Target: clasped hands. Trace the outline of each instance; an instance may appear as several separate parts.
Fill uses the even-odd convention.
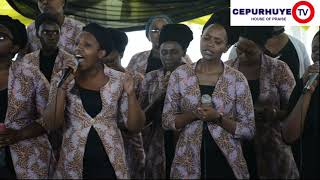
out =
[[[211,106],[205,105],[201,105],[196,108],[198,109],[193,110],[192,113],[194,115],[195,119],[199,119],[203,121],[217,123],[221,123],[222,119],[222,113],[220,113],[215,109]]]

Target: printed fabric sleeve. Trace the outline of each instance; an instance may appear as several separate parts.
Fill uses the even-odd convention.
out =
[[[127,124],[128,118],[128,99],[127,92],[126,94],[123,90],[121,97],[121,99],[119,101],[119,107],[120,107],[118,111],[119,111],[118,120],[118,122],[117,122],[121,127],[124,126],[123,128],[128,128]]]
[[[181,95],[179,91],[179,80],[178,73],[175,71],[171,74],[168,85],[165,99],[164,104],[162,118],[162,124],[164,129],[169,130],[178,130],[175,126],[175,118],[176,114],[181,113],[181,107],[180,105]]]
[[[57,73],[53,74],[51,80],[49,93],[48,98],[48,103],[47,105],[51,104],[55,99],[57,94],[58,88],[58,84],[60,81],[62,77],[63,71],[61,70]],[[44,119],[41,119],[37,121],[40,125],[48,131],[47,123],[46,121],[48,120]]]
[[[135,54],[130,60],[128,66],[127,64],[126,70],[130,72],[134,72],[135,71],[135,67],[137,62],[136,62],[139,56],[139,54]]]
[[[35,81],[39,81],[36,78],[36,68],[31,65],[23,63],[19,63],[11,67],[9,71],[8,88],[8,98],[9,96],[7,113],[5,122],[7,127],[15,129],[20,129],[27,126],[33,122],[41,122],[42,118],[43,112],[47,104],[47,92],[46,88],[44,84],[38,83],[36,85]]]
[[[149,88],[150,84],[150,80],[152,80],[150,74],[151,73],[147,73],[145,76],[145,77],[141,82],[139,94],[138,97],[139,95],[139,103],[140,105],[143,109],[147,107],[149,103],[148,97],[150,86]]]
[[[276,79],[278,91],[279,91],[280,99],[281,109],[286,108],[289,102],[290,97],[296,84],[295,79],[292,72],[287,64],[281,61],[278,61],[276,68],[277,68],[276,73],[274,77]]]
[[[255,130],[254,109],[250,89],[247,81],[243,75],[236,81],[236,110],[235,114],[236,128],[234,136],[234,138],[246,139],[250,139],[254,138]]]

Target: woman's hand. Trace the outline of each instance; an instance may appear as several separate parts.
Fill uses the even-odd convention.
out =
[[[275,107],[273,101],[272,103],[272,99],[263,100],[259,99],[255,104],[254,106],[255,118],[258,122],[268,121],[269,122],[276,120],[278,110],[279,109]]]
[[[221,116],[222,115],[211,106],[207,106],[201,105],[197,110],[200,118],[201,120],[211,122],[215,122],[216,124],[216,122]]]
[[[14,144],[19,141],[19,132],[20,131],[9,128],[4,129],[6,130],[0,131],[0,148],[3,147]]]
[[[309,66],[305,73],[304,73],[303,77],[303,81],[304,87],[305,85],[309,79],[309,76],[313,74],[320,74],[318,73],[320,72],[319,69],[320,69],[319,67],[319,63],[318,61],[313,64],[314,65]],[[315,90],[319,83],[319,75],[318,75],[318,79],[312,84],[310,88],[307,92],[311,93],[312,94]]]
[[[133,75],[131,73],[127,72],[126,74],[125,72],[125,76],[124,89],[125,91],[128,95],[129,96],[133,95],[135,93],[134,88],[135,84],[134,83]]]
[[[67,69],[72,69],[72,72],[71,73],[64,82],[60,88],[64,90],[66,90],[68,88],[68,84],[75,78],[75,75],[77,71],[77,64],[73,61],[66,61],[63,68],[65,72],[66,68]],[[64,72],[63,72],[64,75],[66,73]]]
[[[315,63],[309,66],[305,72],[303,76],[303,82],[304,84],[308,81],[310,74],[318,73],[318,75],[320,71],[319,70],[319,62],[315,62]]]

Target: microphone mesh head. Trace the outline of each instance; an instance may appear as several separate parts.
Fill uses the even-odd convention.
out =
[[[202,95],[201,99],[201,103],[204,104],[210,104],[211,106],[211,96],[207,94],[203,94],[205,95]]]

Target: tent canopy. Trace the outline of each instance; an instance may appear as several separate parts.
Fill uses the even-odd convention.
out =
[[[70,16],[85,23],[96,22],[104,26],[116,28],[126,31],[142,30],[149,17],[154,15],[165,14],[172,18],[174,22],[178,23],[179,22],[187,21],[213,13],[222,8],[229,6],[229,0],[67,0],[67,5],[65,9],[65,14]],[[33,20],[39,13],[37,6],[37,0],[6,0],[13,8],[22,15]],[[200,21],[201,25],[204,22],[200,20],[196,20],[196,23]]]

